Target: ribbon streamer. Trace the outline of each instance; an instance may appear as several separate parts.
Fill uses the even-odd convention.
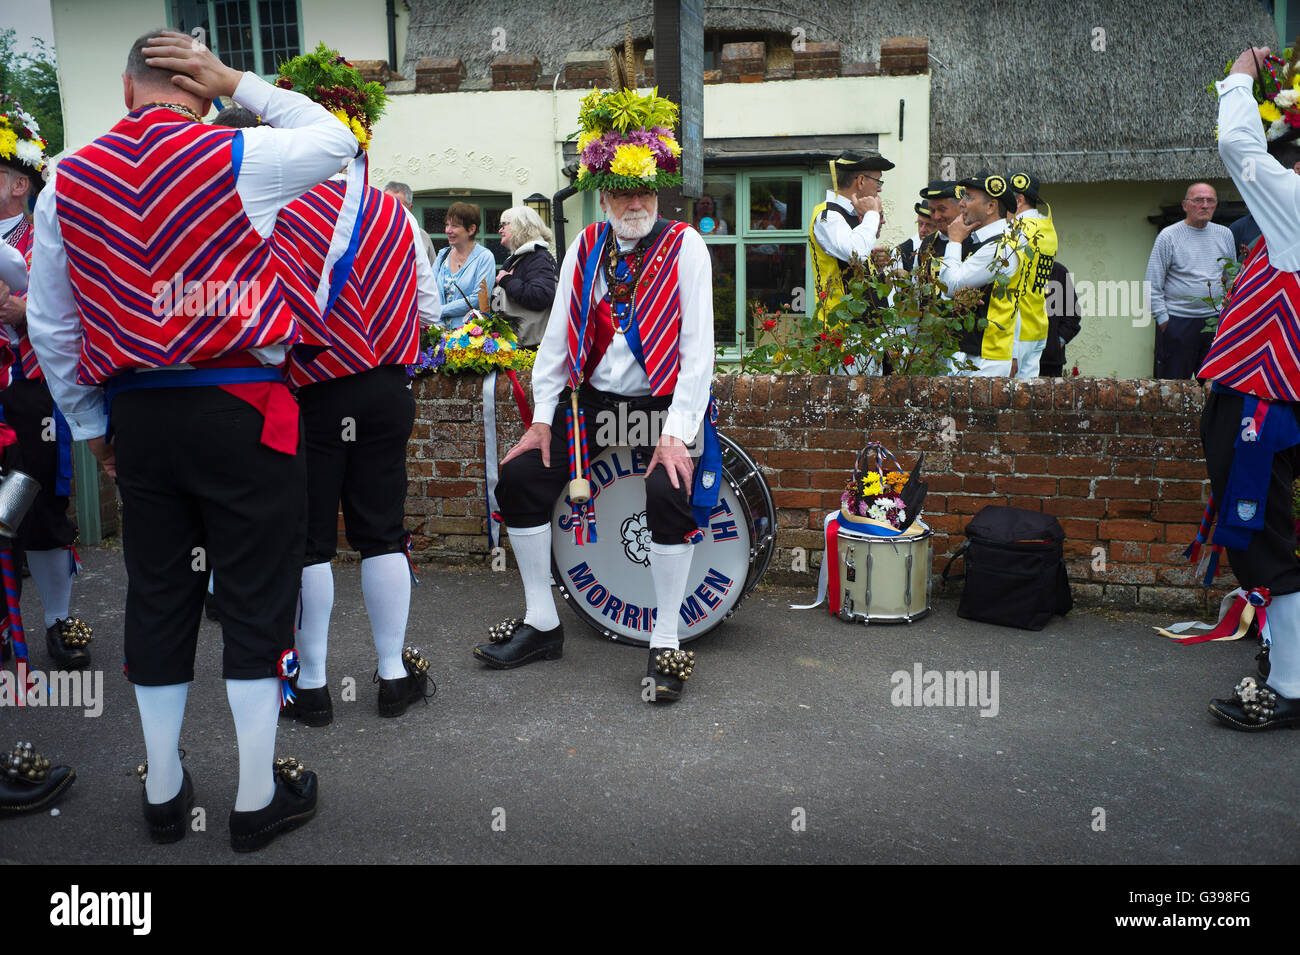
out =
[[[1222,598],[1219,619],[1215,625],[1192,621],[1175,624],[1167,628],[1154,628],[1158,634],[1187,645],[1209,642],[1235,641],[1245,636],[1254,620],[1258,617],[1261,636],[1266,644],[1270,642],[1271,635],[1268,631],[1267,606],[1272,601],[1267,588],[1257,588],[1247,592],[1240,587]],[[1204,632],[1187,634],[1196,628],[1202,628]]]
[[[334,276],[335,266],[350,250],[354,256],[359,235],[358,221],[367,178],[367,157],[364,153],[352,160],[348,167],[344,200],[338,216],[315,295],[315,304],[322,319],[327,316],[351,271],[352,259],[348,259],[339,270],[337,281]]]

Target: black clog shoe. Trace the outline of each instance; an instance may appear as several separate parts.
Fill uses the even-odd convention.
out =
[[[1247,676],[1233,689],[1233,699],[1213,699],[1209,705],[1210,712],[1222,722],[1237,730],[1254,732],[1283,727],[1300,728],[1300,699],[1282,697],[1266,685],[1258,684],[1254,677]]]
[[[282,708],[279,715],[283,719],[291,719],[311,727],[323,727],[331,724],[333,715],[332,702],[327,686],[307,689],[298,688],[295,684],[293,688],[294,698]]]
[[[489,629],[489,643],[477,646],[474,650],[474,657],[494,669],[511,669],[539,660],[557,660],[561,658],[564,638],[563,625],[559,624],[553,630],[539,631],[515,617]]]
[[[90,663],[90,654],[86,648],[92,641],[93,629],[78,618],[57,619],[46,631],[47,650],[57,670],[76,670],[89,668]]]
[[[75,771],[66,766],[55,766],[35,751],[31,742],[19,742],[10,753],[0,758],[0,817],[39,811],[53,805],[75,781]]]
[[[318,781],[315,773],[306,769],[299,761],[292,757],[277,757],[274,768],[276,781],[275,792],[271,802],[264,808],[252,811],[232,811],[229,820],[232,850],[240,853],[255,851],[267,845],[279,834],[290,831],[308,822],[316,813],[318,794]]]
[[[403,649],[402,658],[407,674],[403,677],[395,679],[380,679],[376,672],[374,680],[379,683],[378,702],[378,712],[381,717],[391,718],[402,715],[411,704],[419,699],[427,700],[436,694],[437,686],[428,677],[429,663],[416,648],[409,646]]]
[[[188,771],[182,768],[183,777],[181,787],[176,796],[164,803],[159,804],[151,803],[148,799],[147,792],[142,792],[143,812],[148,828],[151,841],[157,844],[170,844],[183,839],[189,827],[190,814],[195,800],[192,779]]]
[[[646,675],[647,680],[654,682],[648,702],[671,702],[680,699],[684,688],[684,683],[690,678],[695,666],[695,652],[652,647],[649,654]],[[643,688],[648,685],[643,682]]]

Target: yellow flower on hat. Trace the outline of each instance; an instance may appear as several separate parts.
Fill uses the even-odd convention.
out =
[[[1282,118],[1282,113],[1274,103],[1270,101],[1266,101],[1258,105],[1258,111],[1265,122],[1272,123]]]
[[[681,147],[673,137],[659,136],[660,140],[674,157],[679,157],[681,154]]]
[[[588,145],[597,139],[602,135],[600,131],[594,129],[582,133],[579,137],[577,143],[577,150],[580,155],[585,150]]]
[[[0,128],[0,157],[9,158],[13,158],[17,150],[17,135],[11,128]]]
[[[625,144],[618,147],[613,160],[610,165],[610,170],[613,174],[648,180],[653,180],[657,174],[657,165],[650,147],[633,144]]]

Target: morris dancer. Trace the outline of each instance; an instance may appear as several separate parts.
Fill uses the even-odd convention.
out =
[[[657,189],[678,183],[678,147],[671,134],[677,106],[659,97],[639,98],[652,128],[615,131],[590,115],[608,93],[593,92],[583,103],[582,167],[578,188],[597,190],[608,221],[587,227],[565,254],[552,314],[533,369],[534,423],[503,460],[496,496],[523,579],[526,607],[522,623],[514,620],[493,628],[493,642],[475,648],[475,656],[492,668],[504,669],[562,657],[563,633],[550,588],[552,510],[576,468],[573,451],[582,449],[584,430],[594,438],[596,413],[626,405],[628,415],[668,410],[646,472],[647,521],[652,537],[649,557],[657,604],[646,676],[654,681],[653,702],[679,699],[694,657],[679,650],[678,626],[692,555],[720,481],[720,461],[710,443],[710,382],[714,359],[711,268],[708,250],[699,234],[685,223],[658,219]],[[705,428],[704,455],[696,468],[686,448]],[[594,516],[575,505],[577,534],[585,533]],[[590,439],[581,458],[583,468],[602,446]],[[576,421],[567,409],[576,388],[580,412]]]
[[[239,748],[239,786],[230,820],[232,848],[250,852],[312,817],[316,807],[317,776],[273,757],[282,682],[295,668],[290,648],[304,546],[304,457],[299,452],[299,414],[278,367],[299,335],[266,241],[281,207],[342,168],[358,149],[357,137],[326,110],[301,96],[225,66],[188,35],[159,30],[135,41],[122,79],[128,115],[104,135],[64,160],[36,206],[36,240],[28,315],[31,341],[58,405],[110,475],[116,475],[122,500],[124,553],[128,577],[124,643],[126,676],[134,685],[149,759],[142,802],[151,839],[175,842],[186,833],[195,787],[177,752],[208,574],[195,569],[196,552],[214,569],[224,635],[223,670]],[[236,130],[209,128],[198,122],[216,96],[233,99],[279,128]]]
[[[331,560],[336,555],[340,500],[348,541],[361,555],[362,590],[377,653],[378,707],[380,716],[396,717],[427,691],[427,663],[411,648],[404,649],[411,588],[404,524],[407,483],[406,452],[416,409],[405,366],[417,359],[420,327],[436,323],[442,303],[415,219],[395,196],[365,185],[356,226],[360,236],[351,263],[342,258],[331,270],[336,281],[346,268],[346,277],[332,290],[323,327],[332,347],[311,357],[291,352],[288,375],[302,409],[307,465],[307,548],[302,577],[301,611],[294,641],[301,662],[293,698],[280,715],[321,727],[332,722],[333,709],[326,678],[326,661],[334,588]],[[287,296],[300,323],[321,323],[317,294],[331,240],[345,203],[346,181],[338,177],[316,187],[281,210],[272,243],[285,270]],[[260,125],[250,112],[232,106],[217,116],[216,124],[242,128]],[[284,69],[292,74],[295,60]]]
[[[1270,644],[1267,684],[1260,686],[1249,676],[1235,688],[1232,699],[1215,699],[1209,704],[1212,715],[1234,729],[1253,731],[1300,725],[1300,569],[1292,504],[1293,485],[1300,462],[1300,248],[1300,176],[1293,170],[1300,157],[1300,128],[1291,124],[1300,118],[1293,86],[1294,73],[1263,48],[1244,51],[1217,86],[1219,151],[1228,172],[1262,231],[1225,302],[1214,342],[1197,376],[1214,382],[1203,412],[1202,435],[1212,492],[1206,520],[1219,520],[1211,541],[1205,531],[1196,539],[1224,550],[1249,603],[1257,608]],[[1268,83],[1265,93],[1281,88],[1274,99],[1256,100],[1251,90],[1257,79]]]
[[[950,223],[938,277],[951,295],[961,289],[990,287],[982,293],[976,316],[988,320],[984,328],[977,327],[961,335],[961,350],[953,356],[954,374],[961,376],[1012,376],[1016,370],[1013,356],[1014,314],[1006,316],[1000,321],[989,311],[996,275],[1013,276],[1019,266],[1019,256],[1001,241],[1008,230],[1006,215],[1015,208],[1006,178],[997,174],[985,172],[959,183],[964,190],[960,203],[962,214]],[[973,370],[957,370],[956,366],[967,361],[975,366]]]
[[[1018,170],[1008,173],[1008,179],[1015,202],[1015,214],[1011,229],[1023,236],[1017,269],[1007,289],[1008,295],[994,297],[989,306],[990,321],[996,324],[1014,324],[1013,356],[1016,364],[1015,377],[1034,378],[1039,376],[1041,358],[1045,349],[1049,326],[1046,304],[1046,289],[1058,249],[1058,238],[1050,206],[1039,197],[1040,181],[1028,171]]]
[[[8,363],[0,372],[0,414],[17,435],[17,446],[10,465],[38,480],[41,489],[20,528],[11,555],[14,568],[21,568],[24,553],[42,604],[47,649],[55,669],[85,669],[90,663],[91,627],[70,615],[71,583],[78,564],[73,547],[78,532],[68,516],[72,463],[71,433],[66,420],[54,404],[26,334],[26,299],[15,293],[0,304],[0,319],[9,338]],[[35,120],[10,97],[0,97],[0,130],[14,133],[14,144],[7,153],[0,151],[0,237],[22,254],[30,268],[34,231],[26,210],[44,184],[42,174],[49,162]],[[7,658],[11,651],[8,636],[0,637],[0,658]],[[17,574],[17,587],[21,594],[21,574]]]

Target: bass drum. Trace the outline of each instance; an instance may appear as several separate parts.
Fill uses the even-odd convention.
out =
[[[649,562],[650,531],[646,525],[644,475],[648,461],[628,448],[609,448],[594,458],[589,468],[597,521],[597,542],[575,545],[568,496],[558,502],[553,515],[553,576],[569,606],[592,628],[616,642],[647,648],[655,614],[655,597]],[[755,587],[769,565],[775,546],[776,512],[771,492],[758,466],[739,445],[720,434],[723,486],[703,541],[695,545],[685,597],[680,609],[679,640],[685,644],[711,631],[734,612]]]

